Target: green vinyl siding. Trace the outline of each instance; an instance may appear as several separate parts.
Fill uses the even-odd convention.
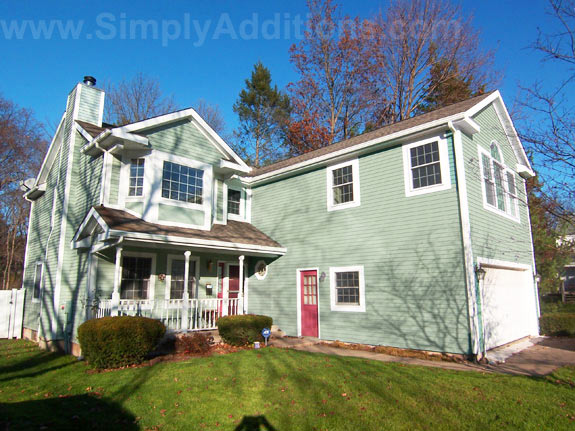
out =
[[[516,172],[517,159],[498,118],[494,107],[490,105],[479,113],[473,118],[480,126],[481,132],[470,137],[463,134],[464,159],[466,160],[466,177],[469,206],[472,243],[474,258],[481,257],[532,265],[533,261],[531,236],[529,226],[528,210],[524,184],[524,180],[515,173],[516,187],[518,192],[519,210],[519,222],[510,219],[501,214],[495,213],[484,208],[480,162],[478,151],[478,145],[490,153],[490,145],[493,140],[497,141],[503,155],[504,163],[507,167]]]
[[[182,223],[200,226],[204,224],[204,211],[200,210],[192,209],[174,205],[162,204],[158,204],[158,223],[165,222],[163,221]]]
[[[224,209],[224,198],[223,187],[224,183],[221,179],[217,179],[216,182],[217,186],[216,207],[216,211],[215,220],[219,221],[223,221],[224,219],[223,211]]]
[[[110,194],[108,200],[110,204],[118,204],[119,187],[121,167],[121,160],[115,156],[112,156],[112,166],[110,184]]]
[[[80,102],[78,112],[78,119],[84,121],[94,124],[98,124],[102,99],[103,90],[81,84]]]
[[[147,130],[142,132],[147,136],[152,147],[157,150],[203,162],[218,165],[223,156],[198,128],[194,123],[187,120],[183,120],[178,122]]]
[[[143,203],[138,201],[127,201],[125,204],[126,209],[130,210],[136,213],[141,215],[143,212]]]
[[[359,169],[361,206],[328,213],[326,199],[326,168],[320,169],[269,184],[253,188],[252,217],[253,224],[288,249],[287,254],[270,263],[267,276],[262,282],[252,275],[249,280],[249,313],[270,314],[279,326],[290,335],[297,335],[296,269],[319,268],[319,274],[326,273],[325,280],[319,283],[320,338],[430,350],[469,353],[467,302],[457,192],[453,183],[451,189],[410,197],[405,196],[402,147],[396,147],[359,158]],[[333,267],[364,265],[366,312],[331,311],[329,269]],[[454,180],[452,148],[449,144],[451,172]]]

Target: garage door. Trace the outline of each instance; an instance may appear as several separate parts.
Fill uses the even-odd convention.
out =
[[[482,285],[482,313],[485,341],[487,350],[516,340],[529,335],[537,335],[538,327],[533,278],[530,270],[515,270],[481,266],[487,271]]]

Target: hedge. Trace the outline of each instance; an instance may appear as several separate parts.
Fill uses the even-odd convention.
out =
[[[543,335],[570,336],[575,336],[575,313],[556,312],[558,313],[553,313],[545,314],[540,317],[540,330]]]
[[[232,345],[240,346],[250,344],[256,341],[265,341],[261,333],[263,328],[271,328],[273,321],[271,317],[260,315],[237,315],[235,316],[227,316],[219,318],[216,323],[221,337],[225,343]]]
[[[143,317],[117,316],[88,320],[78,327],[78,337],[84,358],[92,366],[99,369],[121,367],[141,363],[159,342],[165,333],[166,329],[163,323],[157,320]]]

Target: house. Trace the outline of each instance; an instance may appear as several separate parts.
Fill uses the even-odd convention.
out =
[[[32,202],[25,266],[25,335],[47,346],[60,346],[77,354],[76,329],[87,318],[121,314],[142,314],[160,319],[174,330],[213,329],[219,315],[248,313],[267,314],[288,335],[480,356],[489,349],[538,332],[538,301],[530,223],[526,202],[525,179],[534,175],[499,92],[495,91],[258,169],[247,166],[192,108],[117,127],[103,123],[104,93],[89,76],[68,95],[66,109],[39,173],[25,197]]]

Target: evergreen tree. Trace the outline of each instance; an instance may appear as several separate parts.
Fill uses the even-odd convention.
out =
[[[272,88],[271,72],[259,61],[254,67],[250,79],[246,79],[246,88],[242,90],[233,108],[240,121],[239,129],[235,133],[239,141],[240,150],[252,164],[256,167],[271,163],[281,158],[284,152],[283,143],[290,115],[290,104],[288,96],[282,93],[274,84]]]

